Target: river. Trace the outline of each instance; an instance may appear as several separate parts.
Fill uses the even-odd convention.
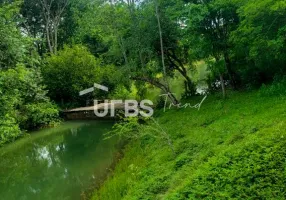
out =
[[[0,149],[0,200],[77,200],[81,199],[84,191],[92,186],[95,182],[100,180],[110,166],[114,161],[114,156],[116,152],[116,147],[117,139],[104,140],[104,133],[108,132],[112,126],[112,122],[99,122],[90,121],[86,122],[66,122],[58,127],[34,132],[28,136]]]

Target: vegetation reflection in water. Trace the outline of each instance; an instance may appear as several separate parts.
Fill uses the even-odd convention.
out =
[[[68,122],[56,128],[35,132],[30,136],[0,149],[0,189],[1,199],[5,200],[38,199],[44,200],[49,199],[55,200],[56,199],[66,200],[73,199],[80,199],[82,192],[101,177],[112,163],[115,150],[116,139],[104,140],[103,134],[111,128],[112,122]]]

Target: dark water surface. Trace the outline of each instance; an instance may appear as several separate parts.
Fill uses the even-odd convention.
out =
[[[0,149],[0,200],[79,200],[83,191],[89,187],[106,172],[107,168],[112,164],[116,148],[116,139],[107,140],[103,140],[103,134],[109,131],[114,123],[108,122],[97,122],[89,121],[87,122],[68,122],[56,128],[44,130],[32,133],[30,136]]]

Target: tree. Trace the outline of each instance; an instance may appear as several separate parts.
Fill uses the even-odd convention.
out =
[[[92,87],[95,83],[102,84],[108,86],[111,91],[115,88],[116,74],[115,69],[111,66],[103,66],[100,60],[95,58],[88,50],[86,47],[79,45],[70,47],[66,46],[64,49],[59,51],[57,55],[50,56],[45,58],[46,64],[42,69],[45,82],[49,91],[49,96],[55,101],[63,106],[74,106],[85,105],[86,100],[95,96],[89,96],[81,98],[79,95],[79,92],[88,88]],[[108,94],[99,93],[101,94],[97,94],[96,98],[107,97]]]
[[[160,1],[161,18],[163,25],[163,31],[164,35],[163,39],[166,47],[165,51],[166,59],[166,65],[170,75],[175,71],[179,72],[185,80],[185,93],[188,94],[195,95],[196,91],[195,85],[191,79],[188,72],[190,69],[194,61],[189,51],[190,47],[187,41],[187,38],[189,34],[186,30],[186,25],[185,21],[187,16],[188,16],[185,12],[185,4],[181,1],[171,1]]]
[[[220,62],[221,59],[224,59],[226,71],[233,87],[235,90],[237,88],[236,75],[233,68],[233,64],[230,57],[232,44],[230,42],[230,33],[238,27],[239,19],[236,12],[237,8],[237,4],[232,1],[222,0],[210,0],[208,1],[192,1],[188,6],[190,15],[188,19],[188,29],[190,36],[190,40],[194,47],[194,51],[197,55],[197,57],[206,58],[211,57],[215,58],[216,62]],[[221,80],[224,75],[220,74]],[[222,84],[224,82],[222,79]]]
[[[20,31],[17,27],[19,7],[20,3],[18,1],[11,4],[3,4],[0,8],[0,70],[9,68],[14,67],[17,63],[22,62],[27,63],[32,60],[28,58],[30,57],[31,38],[23,37]]]
[[[58,32],[59,26],[61,22],[63,13],[65,10],[69,2],[69,0],[56,0],[58,1],[50,0],[40,0],[40,4],[42,9],[42,14],[44,18],[45,24],[46,38],[50,53],[52,54],[56,54],[57,53],[58,45]]]
[[[255,86],[259,86],[263,83],[267,83],[273,80],[273,77],[277,74],[285,74],[286,67],[285,69],[286,60],[285,51],[286,51],[285,44],[286,36],[285,38],[286,28],[286,6],[285,1],[281,0],[274,1],[272,0],[268,0],[254,1],[249,1],[236,2],[240,7],[238,11],[241,23],[238,28],[232,33],[231,38],[232,42],[235,44],[234,49],[235,55],[239,61],[237,65],[243,82],[246,84],[250,84]]]
[[[48,52],[52,54],[56,54],[58,49],[59,43],[59,37],[60,27],[66,20],[65,13],[69,7],[71,0],[25,0],[21,8],[21,13],[24,17],[21,23],[22,28],[31,36],[38,39],[37,44],[39,53],[44,54],[42,53]],[[41,40],[44,40],[47,47],[47,52]]]
[[[155,8],[154,4],[147,4],[145,10],[142,5],[138,6],[134,2],[130,1],[126,3],[120,2],[116,2],[105,4],[102,6],[97,18],[98,26],[98,31],[104,36],[102,40],[105,41],[109,44],[109,49],[107,53],[103,55],[105,61],[109,60],[119,66],[123,72],[128,74],[131,79],[144,83],[148,83],[161,89],[166,93],[170,94],[170,100],[176,105],[178,101],[176,98],[170,91],[168,86],[156,77],[160,72],[162,74],[164,70],[160,63],[162,54],[157,53],[161,52],[160,41],[160,36],[158,26],[158,21],[155,15]],[[154,48],[154,44],[159,44],[158,49]]]

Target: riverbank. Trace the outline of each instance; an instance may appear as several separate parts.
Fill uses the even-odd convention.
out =
[[[175,150],[175,157],[168,145],[149,136],[142,138],[127,145],[124,151],[124,156],[117,165],[113,173],[93,195],[93,199],[114,199],[199,199],[203,198],[216,199],[228,199],[232,198],[245,199],[284,199],[286,192],[285,156],[286,152],[286,98],[281,96],[263,97],[257,92],[250,93],[236,93],[230,94],[228,99],[223,101],[217,96],[211,96],[207,98],[199,111],[190,108],[177,110],[161,111],[156,118],[159,123],[170,136]],[[193,104],[197,103],[199,99],[193,99]]]

